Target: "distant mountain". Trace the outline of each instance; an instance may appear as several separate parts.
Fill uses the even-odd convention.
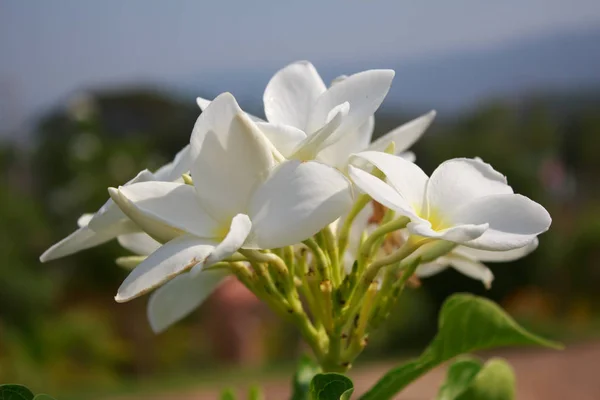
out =
[[[535,38],[489,50],[438,57],[425,60],[408,61],[397,66],[397,76],[394,89],[391,94],[390,102],[427,105],[442,109],[456,110],[473,105],[479,101],[493,97],[518,97],[536,92],[553,92],[565,90],[572,91],[579,88],[587,90],[595,86],[600,92],[600,28],[591,30],[558,34]]]
[[[373,66],[390,67],[397,71],[393,88],[383,106],[389,110],[397,107],[426,109],[434,108],[448,112],[455,112],[463,110],[490,98],[513,98],[518,101],[521,96],[539,92],[572,92],[581,88],[590,91],[596,88],[600,93],[600,27],[583,30],[549,34],[478,51],[455,53],[433,57],[402,60],[370,60],[367,66],[365,62],[345,63],[341,65],[317,65],[323,76],[331,78],[345,72],[359,71]],[[219,76],[204,77],[191,87],[202,89],[197,92],[209,96],[226,90],[233,92],[245,106],[260,110],[262,92],[273,71],[230,71]],[[189,93],[189,81],[185,91]]]

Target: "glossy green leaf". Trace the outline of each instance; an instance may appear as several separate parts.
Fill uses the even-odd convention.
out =
[[[33,393],[26,387],[21,385],[11,384],[0,385],[0,400],[32,400],[34,397]]]
[[[481,370],[475,377],[467,389],[459,396],[455,400],[514,400],[516,397],[516,381],[514,372],[511,366],[503,359],[491,359],[485,364]]]
[[[452,363],[448,369],[446,379],[439,390],[436,400],[456,400],[458,396],[464,393],[482,368],[482,362],[475,358],[466,356],[464,356]]]
[[[343,375],[335,373],[328,373],[324,374],[319,374],[315,375],[310,384],[310,400],[349,400],[353,392],[353,383],[349,378]]]
[[[35,396],[33,400],[55,400],[54,398],[48,395],[44,394],[39,394]]]
[[[314,376],[320,372],[321,372],[319,365],[314,362],[310,357],[305,355],[299,360],[296,372],[294,375],[292,385],[292,400],[310,400],[309,396],[310,384]]]
[[[492,347],[513,346],[544,346],[554,348],[562,348],[559,344],[546,340],[530,333],[520,326],[497,305],[489,300],[468,294],[457,294],[450,297],[444,304],[440,313],[438,334],[420,357],[390,371],[383,377],[366,393],[360,398],[364,400],[386,400],[391,398],[413,381],[434,367],[463,353],[468,353]]]

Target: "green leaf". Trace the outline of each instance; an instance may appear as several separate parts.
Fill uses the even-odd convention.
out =
[[[309,396],[310,384],[314,376],[320,372],[321,372],[319,365],[314,362],[309,356],[305,355],[299,361],[293,380],[292,395],[291,400],[310,400]]]
[[[34,396],[32,392],[26,387],[21,385],[11,384],[0,385],[0,400],[32,400]]]
[[[465,392],[456,398],[456,400],[514,400],[516,396],[516,381],[514,372],[511,366],[505,360],[496,358],[488,361],[474,379]]]
[[[482,368],[482,364],[478,359],[471,357],[463,357],[452,364],[448,369],[446,379],[439,391],[436,400],[456,400],[458,396],[464,393]]]
[[[236,400],[236,396],[234,391],[231,389],[226,389],[221,393],[220,400]]]
[[[349,378],[343,375],[335,373],[328,373],[324,374],[319,374],[315,375],[310,384],[310,400],[349,400],[353,392],[353,383]]]
[[[54,398],[48,395],[44,394],[39,394],[35,396],[33,400],[55,400]]]
[[[520,326],[497,305],[489,300],[468,294],[457,294],[450,297],[444,304],[440,313],[439,322],[439,329],[437,335],[420,357],[390,371],[379,380],[369,391],[362,396],[360,400],[382,400],[391,398],[413,381],[434,367],[463,353],[467,353],[493,347],[534,345],[561,349],[561,345],[544,339],[530,333]]]
[[[248,400],[264,400],[264,396],[260,387],[256,385],[255,385],[251,387],[249,391]]]

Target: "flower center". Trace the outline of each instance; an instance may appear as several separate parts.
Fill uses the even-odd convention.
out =
[[[432,230],[439,231],[449,228],[450,226],[441,213],[436,209],[431,206],[427,212],[423,212],[419,214],[420,217],[425,219],[430,222]]]
[[[218,239],[219,240],[224,240],[227,235],[229,232],[230,228],[230,224],[219,224],[219,226],[215,228],[214,233],[214,237]]]

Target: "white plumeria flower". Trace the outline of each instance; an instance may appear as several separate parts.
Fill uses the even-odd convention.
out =
[[[488,290],[491,286],[494,276],[492,272],[483,262],[508,262],[517,260],[526,256],[535,250],[538,246],[538,239],[536,238],[527,245],[523,247],[511,250],[503,251],[491,251],[475,249],[463,246],[458,246],[445,256],[440,257],[434,261],[419,266],[415,273],[418,277],[425,278],[436,274],[450,267],[471,278],[481,281]],[[424,246],[416,251],[426,251],[427,246]]]
[[[313,235],[352,207],[351,183],[337,170],[318,162],[285,161],[277,164],[270,144],[251,119],[242,111],[228,92],[216,98],[199,118],[192,133],[191,146],[193,185],[167,182],[145,182],[109,189],[111,196],[128,216],[153,238],[164,244],[133,270],[118,290],[116,301],[123,302],[144,294],[196,266],[197,270],[228,257],[241,248],[270,249],[295,244]]]
[[[288,158],[315,159],[344,170],[350,154],[365,150],[384,151],[391,142],[395,142],[397,154],[404,153],[424,132],[436,115],[433,111],[395,129],[370,144],[374,126],[374,114],[389,91],[394,74],[393,70],[369,70],[349,76],[336,79],[331,87],[327,88],[313,65],[305,60],[290,64],[276,73],[267,85],[263,98],[267,123],[256,117],[252,117],[281,154]],[[349,110],[340,125],[332,132],[322,132],[323,126],[331,120],[332,114],[338,107],[348,103]],[[197,102],[202,110],[209,104],[209,100],[198,98]],[[406,154],[410,158],[414,155]]]
[[[510,250],[526,246],[538,235],[546,231],[551,223],[551,217],[542,206],[522,195],[514,194],[512,189],[507,183],[505,177],[493,169],[490,165],[475,159],[455,159],[444,162],[429,177],[416,165],[399,157],[379,152],[362,152],[354,156],[374,165],[386,175],[388,183],[358,168],[351,166],[349,172],[352,179],[357,186],[378,202],[404,216],[411,218],[407,228],[411,234],[449,241],[469,247],[495,251]]]
[[[83,214],[78,221],[79,229],[52,246],[41,255],[40,261],[45,262],[72,254],[99,245],[116,238],[120,235],[140,231],[139,227],[128,218],[111,199],[108,199],[98,211],[92,214]],[[153,181],[173,181],[179,179],[183,173],[190,171],[190,146],[188,145],[177,154],[172,162],[165,165],[153,173],[147,170],[141,171],[138,175],[128,182],[124,186],[140,182]]]

